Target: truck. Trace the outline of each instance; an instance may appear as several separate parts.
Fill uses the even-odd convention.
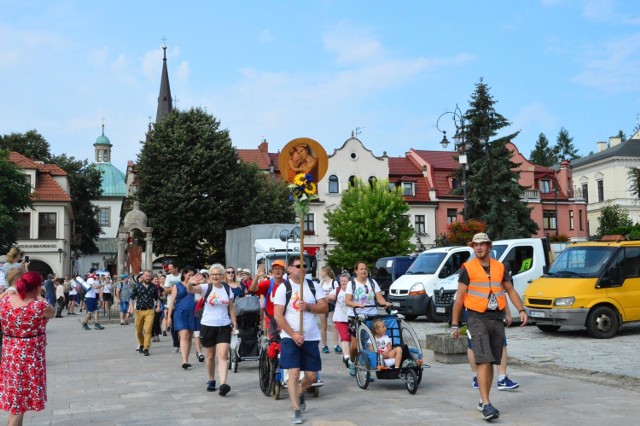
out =
[[[553,257],[550,244],[546,238],[522,238],[518,239],[498,240],[492,243],[491,257],[500,261],[511,271],[514,287],[521,298],[530,283],[547,272]],[[431,316],[437,321],[450,321],[454,302],[458,286],[458,270],[455,273],[441,280],[435,284],[431,304]],[[507,297],[512,320],[519,321],[519,312],[513,305],[509,297]]]
[[[257,274],[258,265],[265,263],[265,272],[270,273],[273,260],[280,259],[287,262],[290,257],[300,257],[299,228],[293,224],[258,224],[226,231],[225,252],[225,261],[227,266],[232,266],[236,268],[250,269],[253,277]],[[316,257],[304,252],[304,257],[307,268],[307,278],[311,279],[315,275],[317,267]]]
[[[546,275],[535,280],[524,292],[524,305],[530,318],[542,332],[554,332],[565,326],[585,327],[589,336],[601,339],[613,337],[624,323],[640,321],[640,241],[614,241],[583,242],[575,243],[567,246],[555,261]]]

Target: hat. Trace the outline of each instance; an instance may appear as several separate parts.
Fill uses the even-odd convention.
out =
[[[247,269],[241,269],[241,273],[240,271],[241,274],[246,274],[251,275],[251,271]]]
[[[94,267],[90,268],[89,273],[94,273],[96,270],[96,268],[92,268]]]
[[[200,272],[198,273],[203,274],[207,274],[210,272],[206,269],[202,269],[198,271]]]
[[[120,279],[124,279],[129,278],[129,274],[122,274],[120,277]]]
[[[272,269],[277,266],[279,266],[283,268],[284,269],[286,269],[285,261],[278,259],[272,262]]]
[[[486,242],[490,243],[491,241],[487,234],[485,233],[478,233],[473,236],[472,243],[481,243]]]

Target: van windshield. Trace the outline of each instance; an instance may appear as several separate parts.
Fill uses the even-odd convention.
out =
[[[408,275],[416,275],[435,274],[438,268],[442,263],[447,254],[448,253],[425,253],[418,256],[418,257],[409,268],[406,273]]]
[[[583,247],[569,247],[563,251],[560,255],[554,262],[547,275],[565,278],[595,278],[599,277],[604,267],[618,248],[616,247],[592,247],[585,246]]]

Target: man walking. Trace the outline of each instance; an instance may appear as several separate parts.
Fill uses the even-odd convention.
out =
[[[268,339],[273,342],[279,330],[277,326],[277,322],[274,319],[274,305],[273,298],[277,289],[284,281],[285,264],[283,260],[274,260],[271,266],[272,270],[272,277],[259,282],[257,279],[253,281],[249,289],[249,291],[257,296],[264,296],[265,300],[265,306],[264,310],[266,318],[265,321],[265,327]],[[263,271],[264,266],[260,267],[258,272]]]
[[[165,307],[165,316],[169,317],[168,316],[168,308],[171,303],[172,293],[172,289],[176,284],[181,282],[181,278],[180,269],[176,265],[175,260],[169,260],[167,263],[167,273],[164,284],[164,295],[167,300]],[[174,351],[175,353],[179,352],[180,348],[180,344],[178,332],[173,330],[172,326],[171,332],[173,344]],[[173,323],[173,318],[170,318],[172,325]]]
[[[128,274],[122,274],[120,277],[120,281],[116,288],[116,297],[118,298],[120,307],[120,325],[127,325],[129,318],[129,306],[131,295],[131,289],[129,280],[130,278]]]
[[[88,323],[93,313],[94,317],[95,329],[102,330],[105,328],[100,325],[98,320],[99,310],[96,298],[96,291],[102,287],[100,280],[96,278],[95,272],[96,268],[91,268],[86,281],[90,288],[86,292],[84,298],[86,309],[86,314],[82,325],[85,330],[90,330]]]
[[[149,270],[145,270],[142,275],[142,280],[135,285],[131,293],[131,300],[134,302],[129,305],[129,313],[133,314],[134,309],[137,311],[135,315],[135,325],[136,333],[139,345],[138,351],[145,356],[150,356],[149,350],[151,342],[151,336],[155,312],[160,312],[160,300],[156,285],[152,283],[152,272]]]
[[[321,360],[319,347],[320,333],[318,326],[318,314],[324,315],[328,310],[328,306],[324,293],[319,285],[304,278],[306,265],[302,264],[299,257],[290,257],[288,263],[288,279],[277,288],[274,299],[274,316],[277,323],[281,328],[281,351],[279,364],[281,368],[288,369],[288,390],[294,412],[293,425],[302,423],[302,412],[306,407],[304,395],[310,385],[316,381],[317,372],[321,370]],[[299,381],[300,370],[305,372],[303,380]],[[303,285],[303,299],[300,298],[301,285]],[[300,317],[301,313],[303,330],[300,329]]]
[[[451,332],[456,339],[460,336],[460,321],[463,305],[467,310],[467,326],[473,342],[472,348],[477,366],[477,378],[481,400],[478,408],[482,410],[484,420],[489,421],[499,418],[499,412],[490,402],[489,395],[494,373],[493,364],[499,365],[501,361],[505,335],[504,325],[505,311],[507,304],[505,292],[519,312],[522,326],[526,325],[528,319],[521,300],[509,278],[509,274],[502,263],[490,257],[491,241],[486,233],[474,234],[471,244],[475,254],[474,258],[464,263],[460,271],[457,296],[453,306]]]

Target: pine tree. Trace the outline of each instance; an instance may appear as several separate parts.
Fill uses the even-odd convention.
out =
[[[573,138],[569,136],[568,132],[563,126],[558,135],[556,140],[556,144],[554,148],[555,153],[558,161],[561,161],[565,159],[571,161],[577,158],[579,158],[578,151],[573,144]]]
[[[468,178],[468,219],[475,219],[487,224],[487,232],[494,239],[528,237],[537,232],[538,226],[530,217],[531,210],[521,199],[525,190],[519,183],[519,172],[514,172],[518,165],[511,161],[513,154],[506,148],[506,144],[517,136],[519,132],[514,133],[492,140],[499,130],[507,126],[511,123],[494,109],[495,102],[489,92],[489,87],[481,80],[476,85],[476,91],[471,95],[470,106],[464,116],[467,125],[465,131],[467,141],[471,146],[468,152],[469,171]]]
[[[548,140],[544,133],[540,133],[539,135],[533,151],[531,152],[529,160],[535,164],[547,167],[549,167],[556,163],[556,159],[553,148],[549,144]]]

